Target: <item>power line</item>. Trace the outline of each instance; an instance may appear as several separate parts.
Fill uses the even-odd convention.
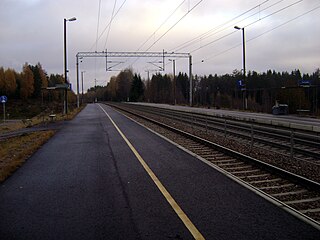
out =
[[[284,7],[270,14],[265,16],[266,17],[260,18],[260,19],[253,22],[245,26],[246,27],[247,27],[256,23],[257,22],[269,17],[282,11],[299,3],[303,1],[304,0],[300,0],[298,1],[286,6],[287,7]]]
[[[99,26],[100,20],[100,16],[101,4],[101,0],[99,0],[98,16],[97,28],[96,35],[96,45],[95,43],[96,46],[95,51],[97,51],[97,47],[98,37]]]
[[[144,51],[147,52],[149,50],[158,42],[171,30],[185,17],[194,9],[204,0],[200,0],[199,2],[194,5],[191,9],[187,9],[189,10],[177,21],[164,33],[152,44]],[[169,19],[176,11],[185,1],[183,1],[174,11],[167,19]],[[133,65],[139,58],[138,56],[138,58],[134,60],[134,62],[130,65]],[[159,27],[156,31],[161,28]],[[150,38],[154,35],[152,34]],[[164,24],[163,22],[162,26]]]
[[[127,0],[124,0],[123,2],[114,15],[112,19],[113,22],[113,20],[117,15],[122,8],[124,4],[125,4]],[[103,35],[111,23],[110,21],[101,33],[98,38],[98,42],[100,39]],[[94,48],[95,44],[93,44],[93,45],[90,49],[90,51]]]
[[[98,15],[97,29],[96,34],[96,40],[95,47],[95,51],[97,51],[98,39],[99,26],[100,20],[100,16],[101,4],[101,0],[99,0]],[[95,73],[94,71],[95,78],[96,76],[97,66],[96,59],[95,60],[94,64],[95,68]]]
[[[248,42],[249,42],[258,38],[264,35],[281,27],[293,21],[310,13],[320,8],[320,5],[308,11],[303,13],[303,14],[298,15],[298,16],[283,23],[271,29],[260,34],[255,37],[252,38],[247,41]]]
[[[148,48],[144,51],[148,51],[149,50],[158,42],[170,31],[184,18],[193,10],[204,0],[201,0],[196,4],[186,13],[175,23],[164,33]]]
[[[213,28],[202,34],[186,42],[181,44],[174,48],[175,49],[169,50],[171,51],[176,50],[174,51],[179,51],[191,45],[192,45],[201,40],[203,40],[204,37],[209,34],[216,30],[217,30],[226,25],[232,22],[238,18],[248,13],[264,4],[270,0],[266,0],[260,4],[255,6],[248,10],[243,13],[242,13],[228,21],[218,26]],[[283,1],[285,0],[280,0]]]
[[[264,32],[246,41],[246,43],[250,42],[260,37],[277,29],[287,24],[304,16],[320,8],[320,5],[316,7],[293,18],[279,25]],[[238,44],[217,54],[213,56],[203,60],[199,62],[193,63],[196,64],[197,64],[204,61],[207,61],[223,54],[242,45],[241,43]]]
[[[259,13],[260,14],[261,12],[266,10],[284,1],[285,0],[280,0],[275,3],[269,6],[268,6],[261,10],[259,8],[259,12],[257,13],[252,14],[249,16],[248,16],[241,20],[239,21],[241,22],[250,18]],[[234,24],[229,24],[229,25],[223,28],[218,31],[212,33],[203,38],[199,39],[202,40],[203,40],[219,33],[234,26],[232,25]],[[192,52],[196,51],[211,44],[215,42],[217,42],[217,40],[212,41],[196,49],[191,51]],[[192,45],[198,42],[199,40],[198,41],[188,44],[188,45],[178,49],[178,50],[175,51],[179,51],[182,49]],[[217,29],[217,30],[221,27],[225,25],[230,22],[234,22],[230,20],[225,24],[220,25]],[[259,20],[255,21],[257,22],[267,17],[262,18],[260,17],[259,16]],[[250,12],[250,9],[243,14],[239,15],[241,16],[245,14],[246,13]],[[219,40],[223,39],[225,36],[218,38],[218,40]],[[272,15],[274,15],[273,14],[266,16],[268,17]],[[232,20],[234,20],[239,17],[237,17]],[[228,36],[232,34],[230,34],[225,35]],[[299,2],[302,1],[304,0],[300,0]],[[255,8],[260,6],[258,5]],[[252,9],[254,9],[253,7]]]
[[[107,44],[108,39],[111,27],[112,21],[113,21],[114,13],[117,2],[117,0],[115,0],[114,3],[114,4],[111,17],[109,26],[106,38],[105,44],[103,49],[105,49]]]
[[[183,0],[175,9],[165,20],[164,22],[160,24],[158,28],[148,37],[146,41],[142,44],[141,45],[136,51],[139,51],[151,38],[155,35],[157,31],[159,31],[162,26],[171,18],[174,14],[182,5],[185,1],[186,0]]]
[[[276,11],[269,14],[264,17],[250,23],[243,27],[245,28],[254,24],[260,21],[278,13],[291,7],[303,1],[304,0],[299,0]],[[197,51],[214,43],[215,43],[220,40],[226,37],[231,35],[236,32],[238,31],[236,30],[223,36],[208,43],[193,50],[189,52],[192,52],[190,53]]]

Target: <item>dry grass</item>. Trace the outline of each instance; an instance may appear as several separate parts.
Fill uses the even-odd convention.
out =
[[[30,119],[24,119],[20,121],[16,122],[10,123],[9,122],[4,125],[0,125],[0,133],[5,133],[10,132],[24,128],[29,127],[30,127],[43,123],[47,123],[51,121],[49,114],[40,114]],[[85,105],[77,109],[73,109],[75,110],[71,111],[66,115],[59,113],[60,114],[56,114],[55,113],[56,117],[54,121],[59,121],[70,120],[74,118],[85,106]]]
[[[22,121],[20,122],[21,121],[13,123],[2,125],[0,127],[0,133],[4,133],[17,130],[25,127],[25,123],[24,125]]]
[[[0,141],[0,183],[2,182],[19,168],[28,158],[46,142],[54,135],[55,131],[50,130],[44,131],[34,132],[22,135],[22,136],[10,138],[4,141]],[[30,127],[41,123],[50,122],[49,114],[41,114],[31,119],[3,125],[0,126],[0,133],[10,132],[21,129],[26,127]],[[72,120],[85,106],[70,112],[66,115],[56,114],[56,121]]]
[[[4,141],[0,141],[0,182],[4,181],[4,180],[20,167],[33,153],[38,149],[49,139],[54,135],[54,131],[45,131],[41,132],[35,132],[23,135],[23,136],[11,138]],[[37,141],[34,140],[37,139]]]

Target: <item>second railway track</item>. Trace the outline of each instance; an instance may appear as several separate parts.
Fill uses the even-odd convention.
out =
[[[144,115],[141,111],[137,111],[124,105],[110,105],[129,115],[138,121],[188,150],[194,153],[215,166],[227,174],[250,186],[257,191],[265,194],[289,211],[296,213],[302,217],[317,228],[320,229],[320,185],[317,181],[313,181],[272,165],[253,158],[219,145],[197,136],[160,122]]]

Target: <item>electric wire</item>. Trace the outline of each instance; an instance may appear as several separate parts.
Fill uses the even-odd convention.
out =
[[[158,42],[170,31],[181,21],[193,10],[204,0],[201,0],[195,4],[191,9],[187,9],[189,10],[177,21],[165,32],[156,40],[143,52],[147,52],[149,50]],[[132,66],[140,57],[137,57],[131,65]],[[184,1],[179,5],[174,12],[178,9],[179,6],[180,8],[180,5],[181,5],[186,1]],[[173,13],[172,13],[169,18],[170,18],[172,14],[173,16]],[[152,34],[151,37],[153,36]]]
[[[113,9],[112,12],[109,26],[107,34],[106,39],[104,46],[105,47],[102,49],[106,49],[106,47],[109,36],[111,28],[111,25],[113,21],[114,17],[114,13],[117,2],[117,0],[115,0],[114,3]]]
[[[249,24],[244,27],[246,27],[250,26],[256,23],[257,22],[269,17],[282,11],[297,4],[302,2],[304,0],[300,0],[298,1],[286,6],[287,7],[284,7],[268,15],[264,16],[264,17]]]
[[[128,0],[124,0],[114,15],[112,19],[113,22],[113,20],[117,15],[122,8],[126,2]],[[105,32],[108,28],[111,23],[110,24],[110,20],[109,22],[102,32],[100,34],[98,38],[98,42],[99,41]],[[95,42],[92,47],[91,46],[90,51],[94,48],[95,44]]]
[[[185,42],[170,50],[170,52],[173,51],[179,51],[187,47],[196,43],[201,40],[202,40],[209,34],[232,22],[237,19],[259,7],[264,4],[268,2],[270,0],[266,0],[260,4],[255,6],[244,12],[235,17],[220,25],[211,29],[204,33],[199,35],[196,37],[190,40]],[[285,0],[283,0],[278,1],[281,2]]]
[[[193,10],[204,0],[201,0],[197,3],[190,9],[176,22],[165,32],[155,41],[154,42],[154,43],[145,50],[147,52],[149,50],[157,43],[170,31],[181,21]]]
[[[144,43],[140,45],[140,47],[135,51],[139,51],[154,35],[155,37],[155,35],[165,23],[169,20],[182,5],[185,1],[186,0],[183,0],[175,9],[165,20],[165,21],[161,23],[157,29],[150,35]]]
[[[100,18],[101,4],[101,0],[99,0],[98,15],[97,29],[96,34],[96,45],[95,43],[96,47],[95,45],[95,51],[97,51],[98,36],[99,30]]]
[[[261,37],[266,34],[271,32],[283,26],[308,14],[320,8],[320,5],[316,7],[297,16],[285,22],[264,32],[258,35],[247,40],[246,43],[250,42],[256,39]],[[201,62],[207,61],[217,57],[226,53],[242,45],[242,43],[240,43],[236,45],[223,51],[219,53],[207,58],[200,61],[194,63],[194,64],[198,64]]]
[[[223,31],[232,27],[233,27],[233,24],[231,24],[221,29],[220,30],[210,34],[211,35],[208,35],[204,38],[200,39],[203,40],[219,33]],[[285,0],[280,0],[273,4],[259,11],[259,15],[263,10],[264,11],[284,1]],[[201,49],[202,48],[207,46],[213,43],[217,42],[217,40],[214,40],[198,48],[191,51],[189,52],[193,52]],[[255,13],[248,16],[243,19],[242,19],[238,22],[242,22],[254,16],[258,13]],[[226,34],[228,35],[219,38],[218,40],[220,40],[227,36],[232,35],[230,34]],[[265,18],[266,17],[262,18],[259,16],[259,19],[255,22],[257,22]],[[195,41],[194,43],[187,45],[190,46],[196,43]],[[176,51],[182,50],[181,49],[181,48],[177,50]],[[302,1],[304,0],[301,0],[298,2]],[[235,30],[233,33],[236,32]],[[272,13],[271,15],[273,15]]]
[[[165,23],[170,19],[183,4],[187,0],[183,0],[175,9],[159,26],[147,39],[145,42],[140,45],[140,46],[136,51],[142,50],[141,49],[153,36],[155,36],[156,32],[158,32]],[[131,68],[132,66],[132,65],[138,61],[139,57],[135,59],[130,64]],[[126,62],[128,61],[127,59]]]
[[[101,4],[101,0],[99,0],[98,13],[97,29],[96,34],[96,40],[95,47],[95,51],[97,51],[98,39],[99,26],[100,22],[100,18]],[[95,71],[94,74],[96,78],[97,70],[97,62],[95,57],[94,66]]]
[[[297,4],[302,2],[304,0],[300,0],[298,1],[297,1],[280,9],[269,14],[264,17],[250,23],[243,27],[244,28],[245,28],[265,19],[276,14],[289,8]],[[215,43],[220,40],[237,32],[237,30],[234,31],[223,36],[208,43],[195,49],[189,52],[191,53],[195,52],[214,43]]]

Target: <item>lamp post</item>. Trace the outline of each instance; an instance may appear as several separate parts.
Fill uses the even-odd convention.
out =
[[[64,73],[66,88],[65,88],[64,105],[64,114],[67,114],[68,112],[68,101],[67,94],[68,90],[67,85],[68,87],[67,71],[68,73],[67,66],[67,55],[66,32],[66,22],[69,21],[75,21],[76,19],[74,16],[73,18],[67,19],[64,18]]]
[[[83,104],[83,83],[84,75],[85,71],[82,71],[81,73],[81,77],[82,91],[81,100],[81,104]]]
[[[244,86],[243,95],[243,108],[246,109],[247,109],[247,105],[246,92],[246,72],[245,55],[245,35],[244,28],[245,27],[241,28],[237,26],[233,27],[238,30],[242,30],[242,34],[243,50],[243,82]]]
[[[169,59],[169,61],[172,61],[173,65],[173,91],[174,105],[176,105],[176,84],[175,69],[175,59]]]

